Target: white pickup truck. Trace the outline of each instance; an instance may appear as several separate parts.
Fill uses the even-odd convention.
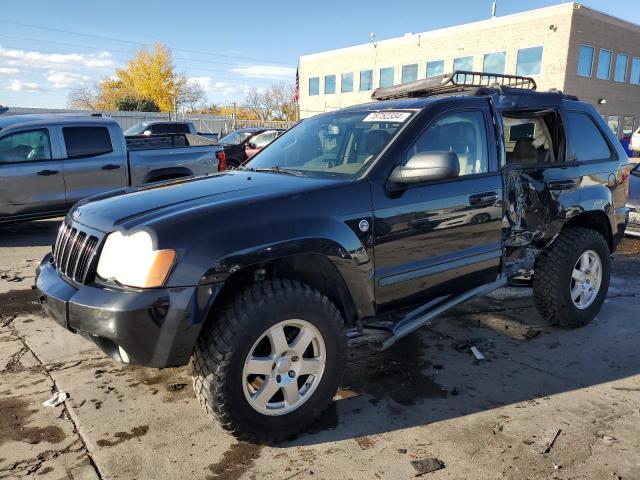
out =
[[[0,223],[4,223],[52,217],[63,214],[81,199],[115,189],[176,178],[205,175],[226,169],[223,147],[206,138],[188,134],[141,135],[124,137],[118,124],[111,118],[99,115],[75,115],[45,114],[5,116],[0,117]]]

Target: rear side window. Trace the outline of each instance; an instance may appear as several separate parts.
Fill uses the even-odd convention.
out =
[[[103,155],[104,154],[111,153],[113,149],[108,129],[105,127],[64,127],[63,132],[67,153],[67,158],[78,158]]]
[[[152,125],[151,130],[151,134],[162,134],[185,133],[185,134],[189,133],[189,127],[185,124],[155,124],[157,125]]]
[[[583,113],[577,112],[568,112],[569,132],[571,136],[573,147],[578,161],[604,160],[612,157],[610,149],[600,130],[589,116]]]

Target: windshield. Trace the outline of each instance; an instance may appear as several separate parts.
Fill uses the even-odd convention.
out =
[[[144,122],[138,122],[126,130],[124,131],[124,135],[137,135],[141,133],[148,124]]]
[[[276,169],[293,170],[313,176],[334,176],[355,177],[382,151],[400,129],[414,114],[409,111],[384,111],[376,112],[362,111],[356,112],[351,111],[320,115],[307,119],[283,134],[244,166],[249,169]]]
[[[238,130],[222,138],[219,143],[231,145],[238,145],[247,138],[252,135],[253,132],[249,131]]]

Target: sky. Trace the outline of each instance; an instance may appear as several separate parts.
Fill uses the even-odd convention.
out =
[[[69,89],[77,85],[94,83],[110,76],[140,49],[159,41],[171,48],[176,69],[205,89],[209,103],[224,104],[243,101],[249,88],[264,88],[281,81],[294,82],[297,60],[301,55],[368,42],[372,31],[378,40],[400,36],[407,32],[420,32],[489,18],[492,0],[457,0],[453,3],[431,0],[391,1],[371,0],[273,1],[245,0],[240,3],[198,0],[183,2],[160,0],[107,0],[0,0],[0,105],[27,107],[66,108]],[[640,25],[640,11],[637,7],[638,0],[585,0],[582,4]],[[563,3],[557,0],[497,0],[497,16]]]

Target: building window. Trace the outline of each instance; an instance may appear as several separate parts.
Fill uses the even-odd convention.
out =
[[[459,57],[454,59],[453,68],[454,71],[458,70],[467,71],[473,71],[473,56],[468,56],[466,57]]]
[[[336,90],[336,76],[334,75],[327,75],[324,79],[324,93],[327,94],[335,94]]]
[[[341,91],[342,93],[346,93],[353,92],[353,73],[343,73],[341,77]]]
[[[319,77],[312,77],[310,78],[309,79],[309,95],[311,96],[315,96],[319,95]]]
[[[637,85],[640,85],[640,58],[634,57],[633,56],[631,67],[630,79],[630,83]]]
[[[379,87],[386,87],[394,85],[394,67],[386,67],[380,69],[380,76]]]
[[[543,46],[534,47],[519,49],[517,53],[516,75],[537,75],[541,73],[541,67],[543,51]]]
[[[615,66],[614,80],[617,82],[625,82],[626,80],[627,73],[628,55],[619,53],[617,55]]]
[[[506,56],[506,52],[498,52],[494,53],[484,54],[483,67],[483,73],[504,74],[505,70]]]
[[[360,72],[360,81],[359,90],[364,91],[373,90],[373,70],[364,70]]]
[[[618,135],[619,123],[619,116],[615,115],[611,115],[607,117],[606,121],[609,127],[617,138]]]
[[[402,68],[402,72],[401,83],[406,83],[418,80],[417,79],[418,71],[418,64],[412,64],[408,65],[404,65]]]
[[[445,74],[444,73],[444,60],[435,61],[427,62],[426,67],[426,78],[429,78]]]
[[[592,66],[593,62],[594,48],[586,45],[581,45],[580,47],[578,67],[578,75],[583,76],[590,77],[592,73]]]
[[[607,50],[601,49],[599,53],[599,56],[597,70],[597,78],[606,80],[610,79],[610,71],[612,56],[612,52]]]

